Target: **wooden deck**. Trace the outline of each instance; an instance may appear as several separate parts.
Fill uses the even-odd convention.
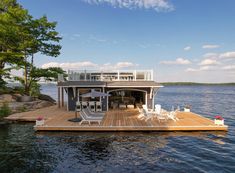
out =
[[[93,123],[90,125],[85,123],[81,125],[77,122],[67,121],[75,116],[74,112],[67,112],[65,109],[61,108],[60,109],[55,106],[51,106],[46,108],[40,109],[34,111],[16,114],[14,114],[6,118],[7,120],[22,121],[35,121],[38,116],[43,116],[45,119],[45,124],[42,126],[36,126],[34,127],[36,131],[225,131],[229,130],[227,125],[221,126],[215,125],[213,121],[207,118],[201,116],[197,114],[190,112],[178,112],[177,117],[179,120],[175,122],[169,119],[167,122],[159,122],[156,118],[147,121],[139,119],[137,110],[119,110],[111,111],[107,112],[102,121],[100,125],[97,123]]]

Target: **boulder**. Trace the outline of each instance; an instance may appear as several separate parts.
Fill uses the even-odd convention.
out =
[[[33,98],[30,96],[24,95],[20,97],[19,97],[17,101],[22,102],[29,102],[33,101]]]
[[[52,103],[56,103],[56,102],[53,98],[49,96],[44,94],[40,94],[38,97],[38,99],[47,101]]]
[[[35,105],[34,104],[34,109],[38,109],[50,106],[54,105],[54,103],[47,101],[40,101],[40,102]]]
[[[4,94],[0,95],[0,101],[3,102],[10,102],[14,101],[12,95],[8,94]]]

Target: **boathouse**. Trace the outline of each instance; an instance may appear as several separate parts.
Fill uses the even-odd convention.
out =
[[[67,102],[67,111],[74,111],[77,105],[81,105],[81,109],[84,106],[94,105],[98,109],[102,111],[108,111],[109,109],[124,108],[135,108],[136,106],[145,104],[150,109],[154,108],[154,98],[158,91],[162,86],[158,83],[154,81],[153,70],[127,70],[123,71],[119,70],[115,71],[100,71],[84,70],[76,71],[68,70],[68,76],[66,80],[61,76],[59,76],[58,83],[58,106],[61,107],[65,106],[64,102]],[[106,93],[106,96],[100,97],[83,97],[84,94],[91,92],[92,91],[96,91],[102,93]],[[67,94],[65,99],[65,91]]]

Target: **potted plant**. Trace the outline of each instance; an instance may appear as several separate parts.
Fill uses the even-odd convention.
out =
[[[191,106],[189,105],[185,105],[184,108],[184,112],[190,112],[191,108]]]
[[[216,117],[215,115],[214,123],[217,125],[224,125],[224,118],[223,120],[222,116],[218,115]]]
[[[42,126],[44,123],[44,118],[40,116],[36,119],[36,126]]]

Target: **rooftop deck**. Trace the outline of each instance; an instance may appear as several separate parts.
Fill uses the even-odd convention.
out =
[[[67,121],[75,116],[74,112],[68,112],[63,108],[57,108],[56,106],[52,106],[34,111],[16,114],[13,114],[5,119],[11,120],[24,121],[35,121],[38,116],[44,116],[45,120],[45,124],[42,126],[35,126],[35,131],[225,131],[229,130],[227,125],[221,126],[215,125],[213,121],[207,118],[201,116],[197,114],[190,112],[178,112],[177,117],[179,120],[175,122],[171,120],[164,122],[160,122],[156,119],[146,121],[138,119],[138,111],[134,109],[118,110],[108,111],[104,117],[100,125],[96,123],[92,123],[91,125],[85,123],[81,125],[77,122],[72,122]]]
[[[153,81],[153,70],[69,70],[68,73],[68,81]],[[60,76],[59,74],[59,81],[62,80],[63,82],[63,76]]]

